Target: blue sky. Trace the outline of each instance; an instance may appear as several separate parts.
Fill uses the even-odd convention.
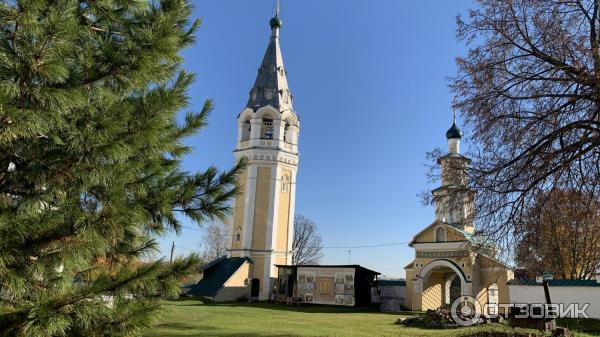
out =
[[[445,132],[451,124],[451,95],[447,86],[449,77],[456,73],[454,57],[466,54],[466,47],[455,39],[456,16],[474,6],[472,1],[340,0],[281,0],[283,25],[281,43],[290,86],[295,98],[295,107],[301,119],[300,164],[297,180],[296,211],[317,222],[326,247],[370,245],[407,242],[418,232],[433,221],[433,209],[420,204],[418,193],[436,186],[427,184],[425,153],[436,147],[446,148]],[[209,126],[199,134],[186,140],[195,150],[184,162],[185,170],[202,170],[211,165],[224,169],[232,166],[236,135],[236,117],[245,105],[270,36],[268,21],[272,15],[274,0],[195,0],[195,16],[202,18],[196,44],[184,52],[186,69],[197,74],[197,81],[190,88],[192,110],[199,110],[207,97],[214,100],[215,108],[209,119]],[[406,245],[351,249],[351,263],[365,266],[391,277],[404,277],[403,267],[414,258],[414,252]],[[171,235],[160,239],[163,254],[168,254],[172,240],[177,245],[176,254],[189,253],[183,247],[195,249],[201,240],[201,232],[185,229],[180,236]],[[325,248],[323,264],[348,264],[348,249]],[[187,226],[198,227],[188,221]]]

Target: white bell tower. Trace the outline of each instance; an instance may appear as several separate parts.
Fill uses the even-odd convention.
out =
[[[267,299],[277,275],[276,264],[291,264],[292,252],[294,210],[295,201],[296,177],[299,158],[298,153],[299,120],[293,108],[293,97],[289,89],[279,41],[279,33],[282,23],[277,9],[275,17],[270,20],[271,34],[269,43],[246,107],[239,115],[237,121],[238,127],[237,146],[234,152],[236,160],[246,159],[247,163],[246,171],[240,178],[241,190],[235,201],[235,207],[232,231],[232,238],[229,253],[230,257],[248,257],[253,261],[250,272],[250,279],[260,285],[259,299]]]

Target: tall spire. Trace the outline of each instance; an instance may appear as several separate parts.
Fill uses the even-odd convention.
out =
[[[248,108],[257,109],[265,106],[270,105],[278,109],[282,112],[288,110],[293,110],[292,100],[292,96],[288,86],[286,70],[283,63],[283,59],[279,41],[279,31],[283,24],[280,18],[280,12],[279,1],[277,1],[275,15],[270,21],[270,25],[272,32],[269,44],[260,67],[258,73],[255,83],[250,93],[250,97],[247,106]]]

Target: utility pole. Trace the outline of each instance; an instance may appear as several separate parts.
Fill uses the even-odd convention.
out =
[[[551,300],[549,290],[549,284],[553,279],[552,274],[545,272],[543,274],[543,285],[546,302],[547,306],[544,308],[545,326],[545,330],[556,331],[556,319],[553,317],[548,317],[549,312],[551,305]],[[553,310],[552,314],[556,314]]]
[[[348,264],[352,264],[350,263],[351,259],[350,258],[351,254],[351,250],[350,249],[346,252],[348,252]]]
[[[170,265],[172,264],[174,251],[175,249],[175,244],[173,240],[170,256]]]

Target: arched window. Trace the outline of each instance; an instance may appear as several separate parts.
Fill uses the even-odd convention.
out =
[[[286,175],[282,177],[282,183],[281,181],[282,188],[282,192],[286,193],[289,192],[290,180],[288,176]]]
[[[445,242],[446,240],[446,230],[442,227],[438,227],[436,230],[436,242]]]
[[[283,139],[285,143],[286,142],[290,143],[292,142],[291,131],[292,128],[290,124],[286,122],[285,122]]]
[[[242,134],[241,141],[246,141],[250,139],[251,129],[251,124],[249,119],[247,119],[244,123],[242,127]]]
[[[273,119],[267,118],[263,118],[263,122],[261,132],[261,139],[273,139],[274,133],[273,123]]]
[[[236,242],[240,242],[241,240],[241,230],[238,228],[236,232],[235,237]]]

